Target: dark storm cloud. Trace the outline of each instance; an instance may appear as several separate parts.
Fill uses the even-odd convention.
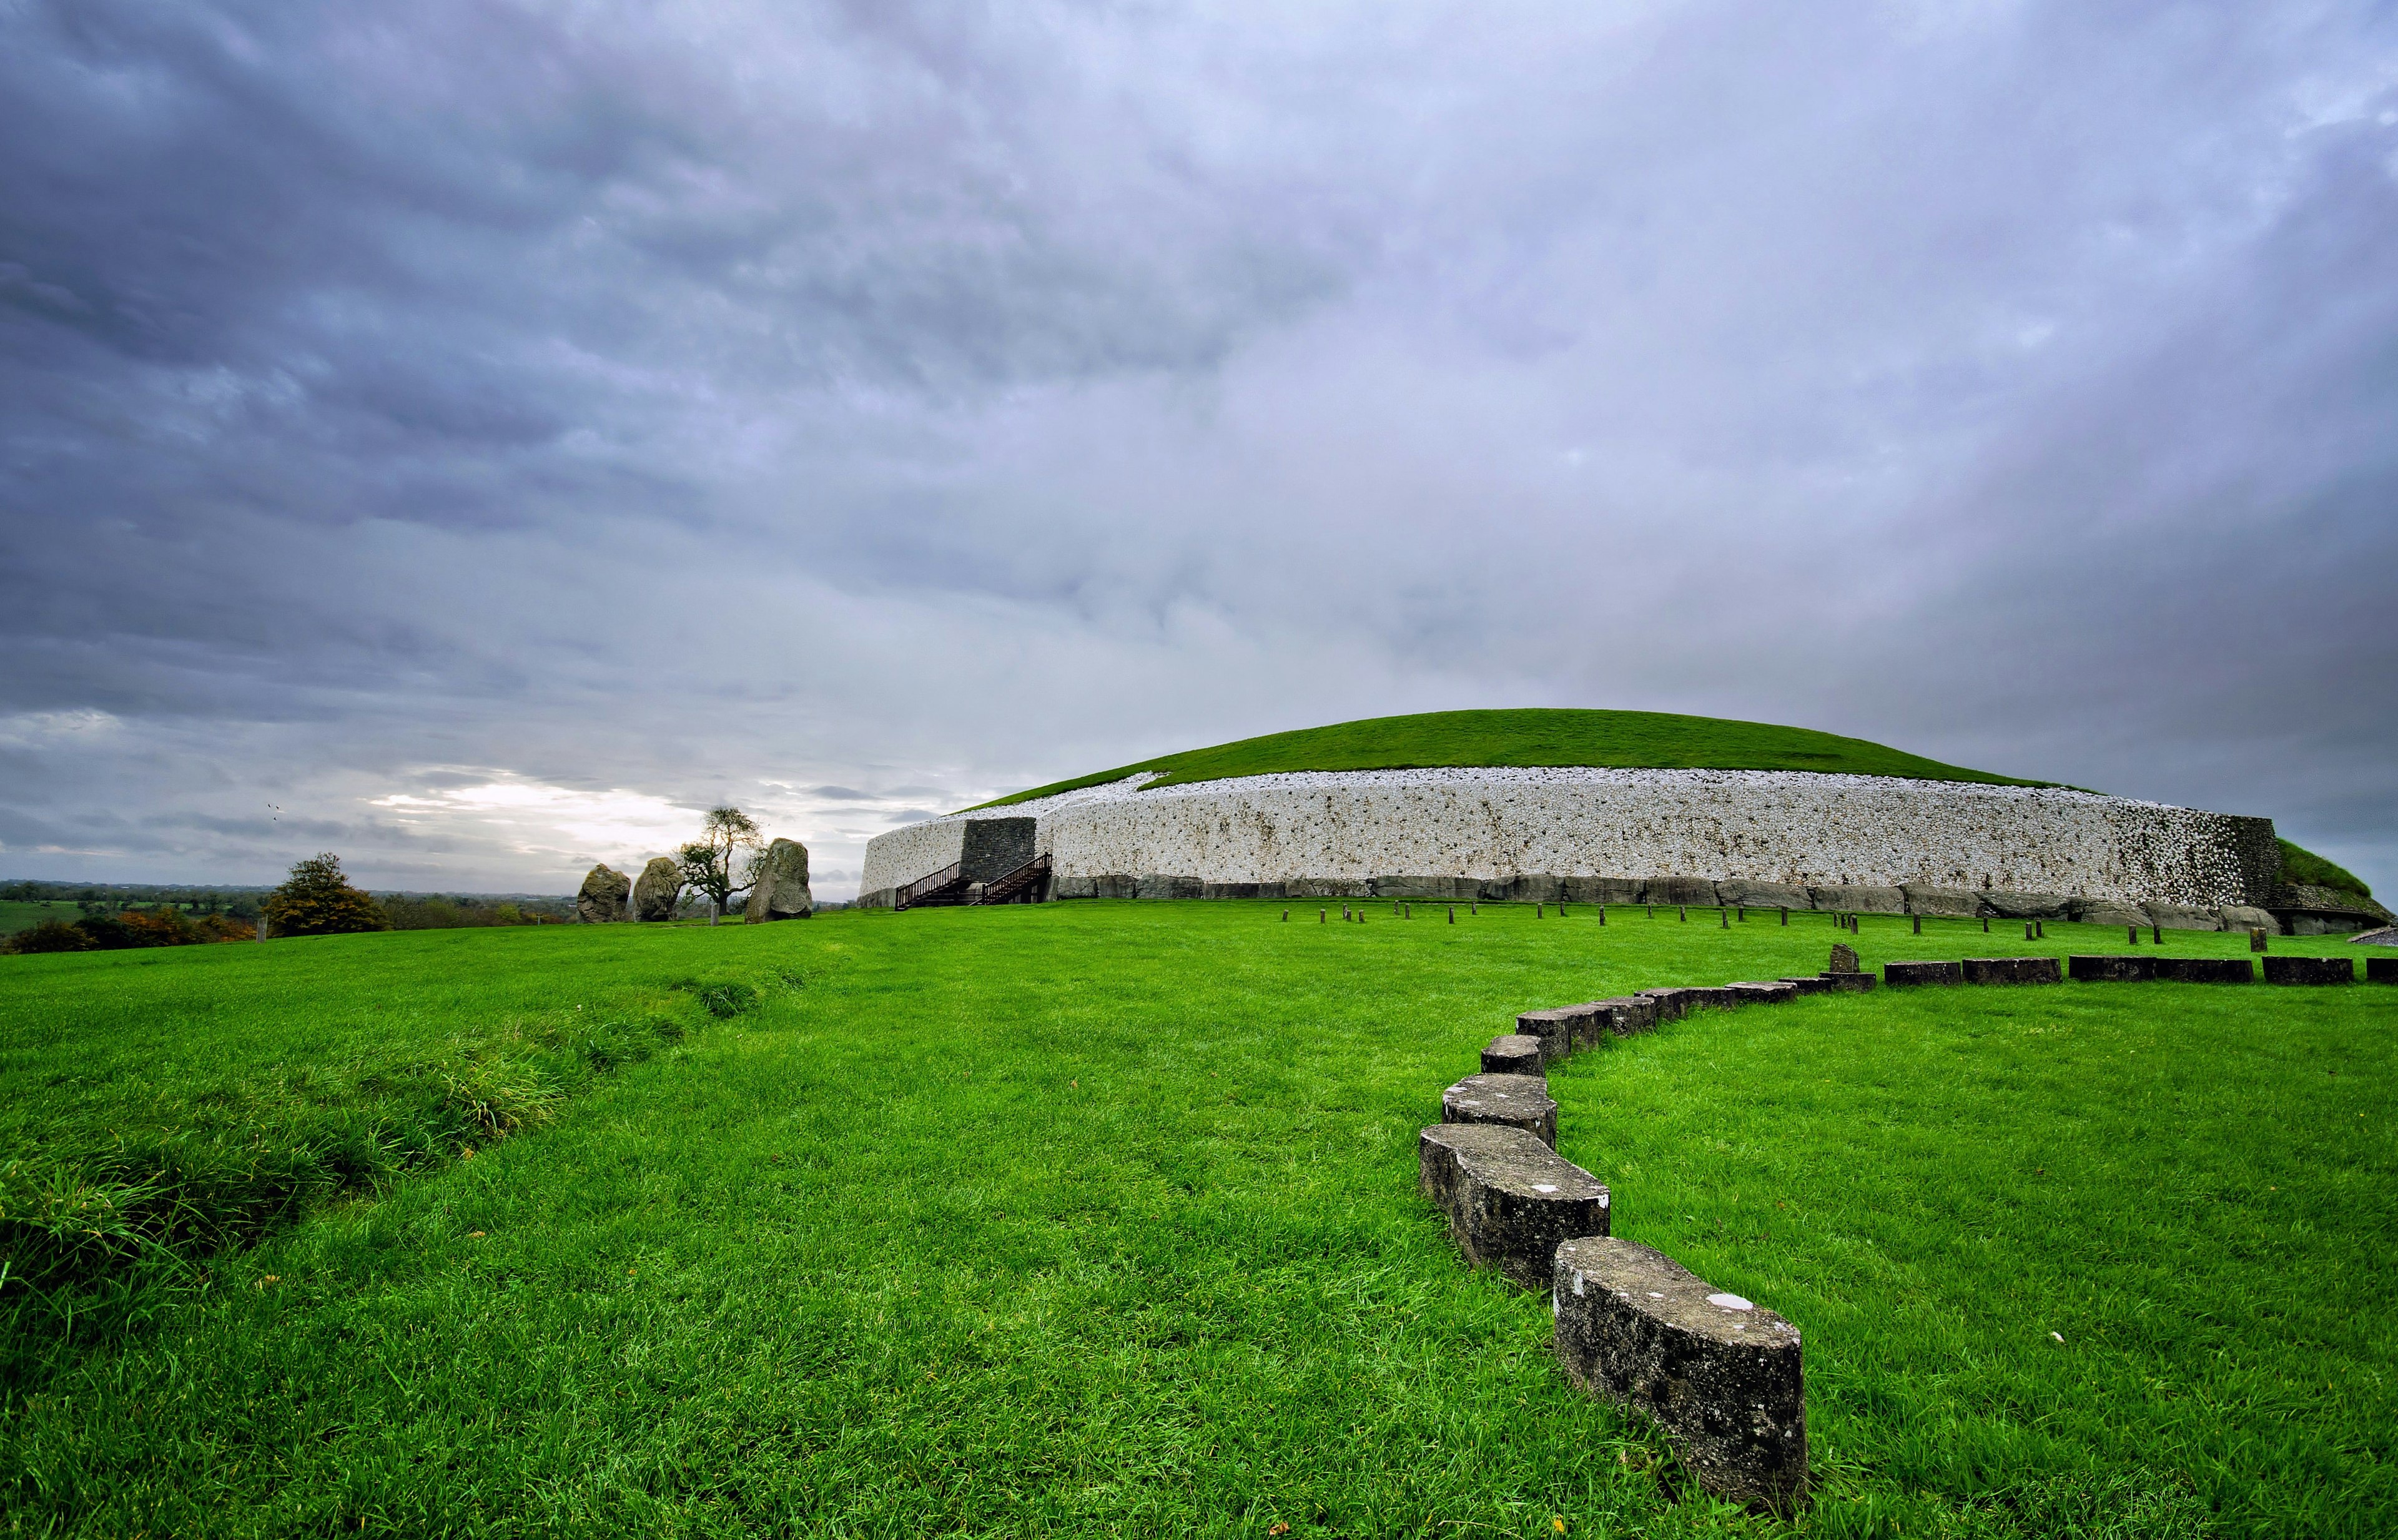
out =
[[[2398,553],[2398,36],[2378,7],[1988,6],[1254,8],[1035,7],[139,6],[99,1],[0,7],[0,853],[11,871],[258,878],[332,838],[370,881],[569,886],[579,863],[636,858],[724,797],[813,842],[826,880],[853,876],[866,830],[1169,748],[1377,712],[1492,703],[1630,705],[1803,722],[1989,767],[2250,812],[2398,885],[2392,652],[2379,575]]]

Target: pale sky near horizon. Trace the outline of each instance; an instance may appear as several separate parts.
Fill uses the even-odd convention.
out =
[[[909,817],[1170,750],[1368,715],[1475,706],[1617,706],[1795,723],[1996,771],[2276,819],[2283,831],[2398,894],[2398,10],[2378,4],[257,4],[0,3],[0,877],[265,882],[320,847],[376,888],[569,891],[594,859],[638,867],[728,799],[811,846],[821,894],[849,896],[866,838]]]

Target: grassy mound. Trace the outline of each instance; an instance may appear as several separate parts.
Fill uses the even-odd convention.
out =
[[[1278,734],[1176,753],[1025,790],[981,805],[999,806],[1120,779],[1140,771],[1163,771],[1159,786],[1287,772],[1441,767],[1597,767],[1808,771],[2012,785],[2049,785],[1950,765],[1870,742],[1802,728],[1665,713],[1567,709],[1523,709],[1452,711],[1372,719]]]
[[[2282,878],[2284,883],[2323,887],[2370,898],[2370,889],[2361,879],[2335,863],[2283,838],[2279,843],[2282,858]]]
[[[1343,925],[1256,903],[1084,905],[832,914],[802,926],[553,927],[10,961],[0,1002],[0,1104],[100,1128],[114,1107],[189,1123],[307,1062],[439,1049],[442,1024],[501,1044],[505,1020],[680,1009],[709,1029],[599,1081],[541,1126],[209,1259],[207,1282],[14,1389],[0,1425],[0,1509],[25,1533],[858,1534],[1453,1534],[1757,1536],[1766,1528],[1664,1487],[1665,1446],[1566,1383],[1548,1355],[1546,1302],[1465,1269],[1416,1185],[1418,1128],[1512,1012],[1652,984],[1716,982],[1819,967],[1836,933],[1822,915],[1712,925],[1502,906]],[[1617,1226],[1803,1326],[1819,1496],[1800,1535],[2373,1535],[2398,1528],[2398,1341],[2375,1299],[2398,1209],[2398,1151],[2383,1128],[2398,1072],[2397,991],[2068,985],[2046,989],[1886,992],[1693,1019],[1557,1068],[1566,1150],[1614,1186]],[[1977,924],[1867,916],[1855,941],[1868,961],[2117,947],[2122,933],[2058,925],[2041,947]],[[2245,937],[2167,932],[2174,954],[2245,956]],[[108,1100],[137,1059],[147,1101]],[[2326,938],[2275,940],[2275,951],[2339,954]],[[745,1001],[680,979],[756,981]]]

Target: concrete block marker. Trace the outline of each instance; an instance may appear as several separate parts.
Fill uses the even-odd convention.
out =
[[[1486,1124],[1517,1128],[1534,1135],[1553,1150],[1556,1136],[1557,1104],[1549,1095],[1544,1079],[1531,1075],[1480,1074],[1468,1076],[1445,1089],[1442,1099],[1443,1124]]]
[[[2154,980],[2157,960],[2150,956],[2090,955],[2077,954],[2069,957],[2068,961],[2069,977],[2077,981],[2132,982]]]
[[[2247,958],[2176,958],[2161,957],[2154,959],[2155,979],[2160,981],[2227,984],[2254,982],[2255,977],[2253,966]]]
[[[1448,1216],[1452,1236],[1470,1263],[1498,1271],[1523,1289],[1546,1290],[1554,1281],[1554,1257],[1563,1241],[1609,1235],[1610,1221],[1609,1190],[1598,1180],[1519,1128],[1502,1126],[1442,1124],[1423,1129],[1420,1138],[1420,1184]]]
[[[1803,1505],[1808,1481],[1801,1333],[1786,1320],[1736,1295],[1715,1289],[1661,1252],[1627,1240],[1597,1236],[1567,1240],[1556,1250],[1553,1278],[1556,1347],[1561,1365],[1575,1384],[1648,1415],[1664,1429],[1679,1458],[1707,1493],[1745,1506],[1787,1514]]]
[[[2354,983],[2355,976],[2352,960],[2347,957],[2313,957],[2284,955],[2268,955],[2263,962],[2264,979],[2269,984],[2314,986]]]
[[[1538,1038],[1511,1033],[1496,1037],[1481,1051],[1480,1067],[1483,1074],[1543,1076],[1544,1073],[1542,1044]]]
[[[2050,957],[2021,957],[1995,959],[1965,959],[1960,963],[1964,983],[1977,985],[2023,984],[2052,984],[2063,981],[2057,960]]]
[[[1962,968],[1957,961],[1928,961],[1924,962],[1893,962],[1883,965],[1883,980],[1891,987],[1960,984],[1963,979]]]

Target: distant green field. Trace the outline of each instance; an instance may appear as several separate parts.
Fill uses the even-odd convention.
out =
[[[168,1149],[185,1128],[227,1149],[247,1119],[262,1150],[351,1118],[428,1118],[486,1065],[548,1097],[504,1140],[465,1134],[137,1300],[139,1323],[20,1358],[0,1403],[0,1513],[22,1533],[898,1533],[1514,1534],[1755,1534],[1782,1529],[1664,1493],[1656,1437],[1569,1388],[1546,1355],[1546,1303],[1465,1269],[1415,1186],[1417,1128],[1513,1012],[1645,987],[1814,970],[1835,935],[1823,916],[1732,925],[1504,907],[1321,925],[1307,906],[1080,903],[1027,908],[844,912],[777,926],[477,929],[0,962],[0,1103],[16,1159],[90,1161],[124,1128]],[[1817,1503],[1795,1532],[1828,1535],[2378,1535],[2398,1530],[2398,1343],[2378,1299],[2398,1216],[2396,989],[2276,990],[2259,984],[1891,992],[1698,1017],[1557,1069],[1566,1152],[1614,1185],[1617,1228],[1789,1315],[1806,1331]],[[2047,940],[1867,916],[1857,942],[1868,960],[2116,948],[2121,933],[2056,925]],[[2243,938],[2168,932],[2171,952],[2238,952]],[[2326,938],[2276,948],[2351,956]]]
[[[1559,709],[1450,711],[1374,719],[1272,735],[1165,756],[1032,789],[982,805],[997,806],[1124,778],[1141,770],[1164,772],[1156,786],[1287,772],[1462,766],[1685,768],[1810,771],[2017,785],[2041,784],[1946,764],[1874,743],[1801,728],[1665,713]]]
[[[54,919],[72,924],[82,912],[71,902],[46,903],[18,900],[0,900],[0,935],[10,935],[32,926],[46,919]]]

